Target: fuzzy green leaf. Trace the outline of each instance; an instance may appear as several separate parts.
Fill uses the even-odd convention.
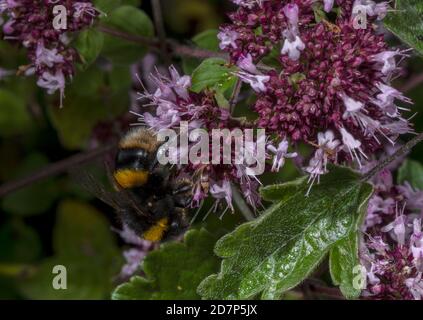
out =
[[[199,230],[191,230],[185,236],[184,243],[167,243],[162,245],[160,249],[149,254],[145,259],[143,265],[145,277],[135,276],[129,282],[118,286],[111,297],[116,300],[145,300],[149,299],[160,300],[199,299],[196,289],[201,280],[208,275],[218,270],[219,260],[213,253],[213,247],[216,241],[215,237],[203,229]]]
[[[391,12],[384,20],[385,26],[401,40],[408,44],[411,47],[417,50],[420,55],[423,55],[423,2],[420,0],[396,0],[396,4],[395,11]]]
[[[152,21],[145,12],[131,6],[125,5],[127,6],[122,6],[113,11],[108,17],[104,19],[104,23],[110,28],[130,34],[138,36],[150,37],[154,35],[154,29]],[[146,50],[145,46],[141,44],[135,43],[109,35],[105,35],[105,38],[103,54],[110,59],[116,64],[120,64],[129,65],[138,60],[142,57]]]
[[[335,244],[347,237],[356,229],[361,212],[372,192],[372,187],[360,181],[359,175],[345,168],[334,167],[322,180],[320,184],[314,186],[309,196],[305,196],[309,186],[303,177],[296,182],[283,185],[264,187],[261,192],[266,198],[276,201],[264,214],[254,221],[243,224],[233,232],[218,240],[215,249],[216,254],[224,259],[219,273],[206,278],[199,286],[198,291],[205,299],[240,299],[253,298],[260,294],[263,299],[279,299],[283,292],[296,286],[312,272]],[[279,192],[281,201],[276,196]]]
[[[31,123],[31,119],[23,96],[14,92],[4,89],[0,89],[0,136],[8,136],[19,133],[23,133],[27,127],[29,127]]]
[[[107,18],[107,15],[111,13],[111,12],[119,7],[124,5],[128,5],[136,7],[140,6],[141,2],[141,0],[93,0],[94,6],[106,15],[101,17],[104,18],[102,19]]]
[[[340,241],[330,250],[330,271],[334,284],[339,286],[341,291],[346,298],[351,299],[355,299],[359,297],[361,293],[361,290],[354,287],[354,278],[358,275],[354,272],[354,268],[360,264],[360,260],[358,254],[358,232],[353,232],[350,236]]]
[[[226,61],[220,58],[210,58],[203,61],[194,71],[192,75],[192,85],[191,90],[197,93],[205,89],[209,89],[217,91],[223,93],[234,86],[236,81],[236,76],[231,73],[237,70],[235,67],[228,67]]]
[[[217,37],[218,30],[214,29],[210,29],[203,32],[195,36],[192,40],[195,45],[200,48],[216,52],[219,51],[219,41]],[[183,69],[185,74],[192,74],[196,67],[201,63],[201,59],[183,57],[182,62],[183,60]]]
[[[354,280],[358,275],[355,268],[360,265],[359,251],[360,229],[364,222],[368,206],[364,205],[360,209],[355,229],[349,236],[336,243],[330,251],[330,257],[329,261],[330,273],[334,284],[339,286],[340,290],[347,299],[355,299],[359,297],[361,293],[361,289],[354,285]]]
[[[423,166],[422,164],[418,162],[413,160],[407,159],[400,168],[398,172],[398,183],[403,184],[401,183],[407,182],[406,181],[410,183],[412,187],[419,190],[423,190]]]
[[[79,149],[85,147],[96,125],[102,122],[109,122],[126,111],[129,103],[129,96],[128,89],[131,83],[130,71],[128,66],[116,66],[111,70],[105,73],[99,70],[93,65],[83,72],[78,73],[73,82],[67,90],[67,97],[64,101],[64,108],[59,108],[54,105],[49,105],[48,114],[53,125],[57,131],[61,142],[63,146],[69,149]],[[77,123],[77,130],[74,128]]]
[[[4,224],[0,228],[0,262],[17,263],[26,263],[34,261],[41,255],[42,247],[41,241],[39,236],[35,230],[29,226],[25,224],[20,220],[14,220]]]
[[[1,204],[4,211],[17,215],[26,216],[41,214],[49,209],[58,196],[59,192],[54,179],[51,178],[46,180],[37,182],[22,189],[8,195],[4,197]],[[21,177],[29,174],[45,166],[49,163],[48,159],[42,154],[35,153],[28,156],[19,167],[17,171],[16,177]]]
[[[57,220],[53,236],[53,243],[56,255],[43,261],[37,268],[36,272],[28,278],[22,279],[20,286],[22,292],[27,298],[34,299],[107,299],[112,287],[113,278],[117,273],[121,264],[120,252],[116,245],[115,238],[110,229],[110,225],[106,218],[94,208],[84,203],[73,201],[65,201],[59,206]],[[52,286],[52,281],[55,276],[52,272],[54,265],[64,265],[67,270],[67,290],[55,290]]]
[[[96,60],[102,50],[104,42],[104,34],[94,29],[88,29],[81,32],[78,36],[75,41],[75,48],[78,50],[85,68]]]

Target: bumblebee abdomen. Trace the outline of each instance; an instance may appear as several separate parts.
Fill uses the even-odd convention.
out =
[[[143,233],[143,238],[146,240],[153,242],[157,242],[162,240],[169,229],[169,219],[166,217],[159,220]]]
[[[139,236],[146,240],[153,242],[158,242],[162,241],[167,238],[169,232],[171,228],[171,220],[170,216],[166,216],[164,215],[160,218],[154,218],[152,214],[147,217],[141,217],[135,212],[131,209],[121,211],[121,216],[122,222],[135,232]]]
[[[148,180],[149,175],[148,171],[144,170],[138,170],[127,168],[125,169],[119,169],[114,172],[114,178],[117,183],[121,188],[126,189],[131,189],[136,187],[140,187],[146,184]]]

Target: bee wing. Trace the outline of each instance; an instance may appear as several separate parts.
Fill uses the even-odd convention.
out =
[[[107,191],[97,180],[93,175],[85,171],[74,169],[70,171],[74,180],[82,187],[87,191],[114,209],[119,212],[126,208],[132,208],[140,215],[146,217],[150,217],[150,215],[144,211],[138,203],[134,195],[129,192],[125,190],[122,190],[114,192]]]
[[[88,192],[108,205],[117,210],[119,210],[121,206],[119,201],[114,192],[107,191],[96,179],[93,175],[85,171],[81,171],[76,169],[72,169],[70,173],[71,173],[72,179],[79,185]]]

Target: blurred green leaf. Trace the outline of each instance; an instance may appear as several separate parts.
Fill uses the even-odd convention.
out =
[[[203,61],[194,71],[192,75],[192,83],[191,90],[197,93],[205,89],[211,89],[223,93],[234,86],[236,82],[236,76],[231,73],[236,71],[236,67],[227,67],[225,59],[215,58],[210,58]]]
[[[130,282],[120,285],[113,293],[112,298],[116,300],[145,300],[149,299],[158,300],[198,299],[199,297],[196,291],[198,285],[204,277],[218,270],[219,260],[213,253],[213,247],[217,239],[204,229],[199,230],[190,230],[185,236],[184,243],[167,243],[162,245],[160,249],[152,252],[145,258],[142,266],[146,276],[144,277],[136,276],[131,278]]]
[[[17,67],[15,66],[24,65],[28,62],[25,50],[15,45],[11,42],[4,41],[0,41],[0,64],[3,68],[8,69],[12,69]]]
[[[91,136],[92,130],[97,123],[104,117],[104,106],[98,105],[96,100],[84,97],[73,96],[73,97],[67,99],[65,108],[61,109],[50,107],[49,110],[50,117],[54,126],[57,130],[63,146],[69,149],[76,149],[83,148],[86,144],[89,137]]]
[[[93,0],[93,2],[96,8],[107,15],[111,13],[112,11],[121,6],[126,5],[137,7],[141,5],[141,0]],[[102,18],[108,18],[106,17],[108,16],[104,17]]]
[[[53,236],[53,243],[54,251],[61,257],[72,259],[97,257],[96,259],[103,259],[107,262],[116,255],[118,255],[118,250],[115,243],[115,237],[112,235],[109,221],[97,210],[93,207],[83,202],[73,201],[68,200],[61,203],[58,209],[58,214]]]
[[[71,149],[79,149],[85,147],[96,125],[103,121],[112,121],[116,117],[122,114],[128,109],[129,103],[129,90],[131,82],[130,72],[128,66],[121,66],[115,67],[109,72],[102,72],[93,66],[78,75],[68,90],[68,94],[63,108],[58,108],[52,105],[49,106],[48,111],[49,116],[54,127],[58,132],[60,140],[64,147]]]
[[[30,299],[107,299],[113,286],[113,278],[117,273],[121,265],[122,259],[109,223],[105,217],[93,207],[84,203],[73,201],[64,201],[59,205],[56,225],[54,230],[53,243],[56,255],[47,259],[40,264],[36,273],[30,277],[22,280],[20,287],[23,294]],[[55,276],[52,272],[54,265],[64,265],[67,270],[67,290],[55,290],[52,286],[52,281]]]
[[[14,220],[5,224],[0,227],[0,262],[26,263],[35,261],[40,256],[42,249],[41,241],[36,231],[19,220]]]
[[[423,2],[420,0],[396,0],[395,5],[395,10],[389,13],[384,20],[385,26],[399,38],[417,51],[421,55],[423,55]]]
[[[405,182],[409,182],[414,189],[423,190],[423,165],[418,162],[413,160],[407,159],[401,166],[398,171],[398,184],[402,184]]]
[[[0,89],[0,136],[9,136],[18,133],[23,133],[30,126],[31,122],[30,115],[26,107],[24,96],[14,93],[5,89]]]
[[[154,29],[152,21],[147,14],[143,11],[130,6],[122,6],[113,11],[104,21],[105,25],[110,28],[130,34],[147,37],[152,37],[154,34]],[[109,35],[105,35],[104,49],[103,53],[107,58],[111,59],[113,63],[129,65],[142,58],[146,51],[144,45],[132,42]]]
[[[104,34],[94,29],[88,29],[81,32],[76,39],[74,44],[80,55],[85,68],[94,62],[97,58],[102,50],[104,42]]]
[[[215,249],[216,254],[224,259],[219,274],[211,275],[200,284],[198,291],[204,299],[240,299],[253,298],[261,293],[262,299],[279,299],[284,292],[296,286],[312,272],[335,244],[357,230],[357,224],[372,192],[372,187],[360,181],[360,176],[348,169],[339,167],[332,167],[329,174],[324,176],[320,184],[313,187],[309,196],[305,196],[309,186],[306,180],[302,178],[295,183],[264,187],[262,193],[270,194],[276,203],[257,219],[239,226],[235,231],[218,240]],[[274,196],[280,193],[280,201]]]
[[[22,298],[17,289],[17,278],[30,270],[26,264],[33,262],[38,259],[41,253],[41,242],[39,236],[34,229],[26,225],[19,219],[14,219],[5,223],[0,228],[0,299],[17,299]]]
[[[218,51],[219,49],[219,41],[217,37],[219,30],[215,29],[209,29],[197,35],[192,39],[195,44],[204,49],[210,50],[213,51]]]
[[[7,278],[3,277],[0,276],[0,299],[3,300],[10,300],[15,299],[13,300],[20,299],[21,297],[16,289],[14,279]]]
[[[207,30],[195,36],[192,40],[194,44],[200,48],[216,52],[219,51],[219,41],[217,35],[219,31],[215,29],[210,29],[212,30]],[[192,74],[196,67],[201,63],[200,59],[184,57],[182,60],[183,64],[183,69],[185,74]]]
[[[168,25],[170,29],[177,33],[196,33],[213,28],[217,28],[223,21],[221,14],[217,12],[217,7],[222,7],[223,4],[213,5],[210,1],[198,0],[163,0],[163,14],[165,18],[166,25]]]
[[[2,205],[3,210],[10,213],[24,216],[44,213],[46,211],[50,208],[57,197],[59,193],[54,179],[48,179],[33,184],[17,191],[4,197]],[[34,172],[34,171],[43,167],[49,163],[48,159],[42,154],[35,153],[28,156],[23,162],[18,170],[16,177],[25,176]]]

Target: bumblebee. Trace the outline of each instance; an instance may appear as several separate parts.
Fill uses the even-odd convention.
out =
[[[159,164],[157,160],[157,154],[160,144],[153,133],[147,129],[141,127],[130,131],[122,138],[119,144],[113,171],[109,170],[109,176],[116,190],[115,192],[109,192],[97,183],[94,177],[84,174],[84,179],[79,179],[81,184],[98,198],[115,209],[122,222],[132,229],[136,234],[145,239],[153,242],[164,241],[179,235],[189,227],[188,209],[192,196],[192,182],[187,179],[172,179],[172,174],[170,168]]]

